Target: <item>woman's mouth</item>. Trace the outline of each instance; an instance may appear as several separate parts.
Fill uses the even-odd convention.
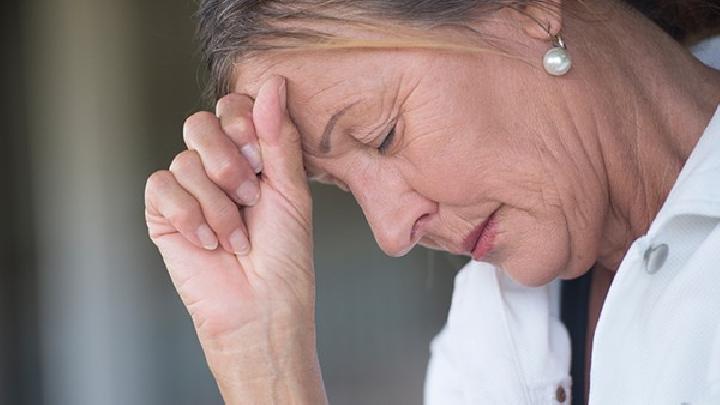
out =
[[[474,260],[480,260],[492,250],[494,244],[495,230],[496,226],[495,216],[496,210],[482,223],[473,230],[464,240],[464,248],[465,252],[471,255]]]

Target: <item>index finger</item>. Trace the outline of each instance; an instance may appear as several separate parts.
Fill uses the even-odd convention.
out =
[[[216,107],[216,114],[220,120],[223,130],[227,135],[238,147],[243,155],[249,162],[255,173],[260,173],[263,167],[262,158],[252,118],[252,113],[254,102],[249,96],[237,93],[230,93],[219,100]]]

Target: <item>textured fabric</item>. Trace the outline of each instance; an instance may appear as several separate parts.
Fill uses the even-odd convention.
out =
[[[624,258],[608,293],[596,330],[592,355],[590,404],[720,404],[720,107],[685,165],[668,198],[652,223],[648,233],[634,242]]]
[[[471,261],[456,276],[452,302],[446,326],[431,344],[431,357],[425,384],[425,405],[482,404],[570,404],[571,382],[568,373],[570,361],[570,342],[566,331],[559,319],[559,282],[538,288],[531,288],[520,286],[490,264]]]

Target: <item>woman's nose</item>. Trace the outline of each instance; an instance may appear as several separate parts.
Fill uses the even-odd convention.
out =
[[[410,189],[403,187],[402,189],[394,188],[392,184],[379,184],[380,187],[369,186],[355,192],[356,197],[367,219],[377,243],[382,250],[389,256],[398,257],[407,254],[423,235],[425,231],[422,226],[415,227],[420,219],[425,218],[437,211],[436,204]]]
[[[405,255],[411,250],[417,241],[413,239],[412,230],[415,220],[414,216],[408,215],[409,211],[395,210],[388,210],[386,205],[385,207],[378,207],[379,213],[366,214],[374,236],[379,247],[389,256],[398,257]]]

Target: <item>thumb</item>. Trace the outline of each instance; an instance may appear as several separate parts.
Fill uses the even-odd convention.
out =
[[[261,86],[256,98],[253,109],[253,119],[264,162],[263,177],[267,181],[280,192],[293,194],[298,191],[307,192],[307,177],[304,170],[301,139],[299,132],[290,118],[287,108],[287,87],[285,77],[274,75]]]

